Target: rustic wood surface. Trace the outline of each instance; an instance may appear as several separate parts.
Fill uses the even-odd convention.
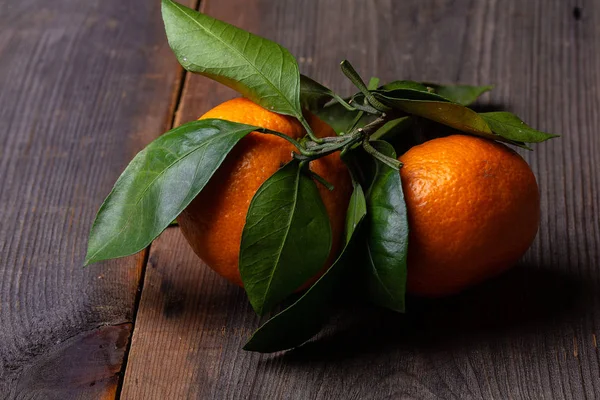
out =
[[[282,43],[299,59],[301,71],[346,94],[352,88],[339,71],[338,62],[347,57],[364,76],[498,85],[481,103],[514,111],[535,127],[564,135],[560,139],[536,146],[534,152],[523,153],[538,177],[542,198],[542,218],[539,236],[517,270],[451,299],[432,301],[410,299],[406,317],[354,303],[347,305],[317,339],[291,352],[267,355],[244,352],[241,347],[258,323],[241,290],[224,282],[197,259],[176,228],[169,228],[151,247],[146,266],[144,254],[82,270],[85,240],[94,213],[116,177],[136,151],[171,124],[187,122],[235,93],[202,77],[181,74],[167,48],[156,1],[26,1],[6,3],[0,16],[0,222],[0,398],[228,399],[448,399],[600,399],[600,361],[596,340],[600,327],[600,161],[600,8],[594,0],[425,0],[381,1],[205,0],[200,6],[209,14]],[[138,283],[142,294],[135,311]],[[125,376],[119,387],[118,370]],[[132,329],[131,347],[125,352]]]
[[[0,395],[1,399],[33,399],[114,398],[118,390],[124,356],[131,332],[136,297],[144,263],[144,254],[82,269],[87,235],[96,211],[122,170],[137,151],[170,126],[182,70],[172,57],[164,36],[159,1],[0,0]]]

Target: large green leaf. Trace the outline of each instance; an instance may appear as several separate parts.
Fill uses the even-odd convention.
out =
[[[207,76],[232,88],[263,107],[279,113],[294,116],[304,122],[299,98],[300,84],[300,77],[297,63],[293,56],[281,45],[218,20],[169,0],[162,0],[162,13],[169,44],[183,67],[189,71]]]
[[[529,143],[537,143],[545,141],[552,138],[558,137],[558,135],[550,134],[536,130],[528,126],[517,116],[509,112],[489,112],[479,114],[487,123],[494,133],[503,137],[503,138],[515,141]]]
[[[477,100],[481,95],[493,89],[493,85],[481,86],[459,85],[442,85],[431,83],[424,83],[424,85],[430,87],[439,95],[453,102],[466,106],[471,104]]]
[[[305,174],[297,161],[293,160],[274,174],[261,186],[252,199],[247,215],[241,242],[239,265],[242,280],[250,301],[256,312],[261,315],[291,294],[322,268],[329,254],[332,238],[331,228],[326,210],[314,181]]]
[[[335,293],[342,276],[353,259],[357,228],[366,214],[365,201],[362,188],[356,184],[348,210],[346,224],[349,229],[347,241],[343,251],[335,262],[325,273],[306,293],[290,306],[269,320],[255,332],[244,348],[246,350],[266,353],[284,350],[298,346],[305,342],[319,332],[326,321],[330,303]]]
[[[170,224],[204,187],[229,152],[238,141],[250,132],[262,129],[252,126],[214,119],[207,119],[188,123],[172,130],[152,142],[134,158],[119,178],[108,196],[100,208],[91,230],[85,264],[125,256],[138,252],[147,246]]]
[[[406,208],[399,172],[375,159],[376,171],[373,182],[367,196],[367,234],[365,240],[365,248],[366,266],[368,270],[368,297],[376,304],[400,312],[405,311],[405,292],[406,288],[408,237],[409,231]],[[396,158],[394,150],[388,143],[381,141],[375,141],[371,143],[375,149],[389,157]]]

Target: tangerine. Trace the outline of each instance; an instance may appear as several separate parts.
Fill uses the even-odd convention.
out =
[[[529,247],[534,239],[538,229],[540,210],[538,187],[533,172],[521,156],[503,144],[480,138],[463,135],[454,135],[428,141],[412,148],[398,159],[404,164],[400,171],[407,208],[409,231],[407,292],[428,297],[436,297],[453,294],[504,271],[516,263]]]
[[[178,218],[181,231],[197,255],[210,267],[232,283],[243,286],[238,263],[242,233],[251,200],[261,185],[282,166],[291,160],[295,147],[286,140],[276,136],[252,131],[238,143],[227,156],[203,190],[182,213]],[[349,175],[337,152],[311,162],[310,169],[334,185],[332,192],[318,183],[318,189],[330,219],[333,240],[329,257],[324,268],[331,265],[341,248],[346,210],[351,192],[351,184]],[[295,139],[301,139],[306,132],[298,121],[294,118],[272,112],[245,98],[237,98],[222,103],[201,116],[200,119],[215,118],[262,127],[283,133]],[[317,137],[335,136],[333,129],[314,115],[306,113],[307,120]]]

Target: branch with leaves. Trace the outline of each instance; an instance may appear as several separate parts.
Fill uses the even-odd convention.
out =
[[[294,291],[321,269],[330,253],[332,230],[315,183],[329,184],[309,169],[311,161],[339,151],[352,176],[353,190],[346,215],[345,245],[332,266],[307,290],[270,319],[252,336],[244,349],[262,352],[285,350],[301,344],[316,334],[327,320],[328,307],[345,276],[360,274],[368,298],[375,304],[400,312],[405,311],[408,239],[409,227],[397,155],[415,140],[415,128],[425,123],[525,148],[556,136],[532,129],[516,116],[507,112],[478,113],[467,107],[492,86],[443,85],[399,80],[379,86],[379,79],[373,78],[367,85],[348,61],[341,62],[341,71],[357,88],[357,93],[346,99],[300,73],[296,59],[280,45],[168,0],[162,0],[162,12],[169,44],[182,66],[190,72],[201,74],[228,86],[268,110],[296,118],[306,130],[306,138],[298,141],[282,133],[258,127],[215,119],[195,121],[173,129],[151,143],[135,157],[120,177],[99,210],[91,231],[85,264],[133,254],[142,250],[167,228],[204,188],[234,146],[252,131],[277,136],[288,141],[296,148],[292,160],[261,185],[250,204],[240,246],[239,269],[250,302],[258,314],[263,315],[291,297]],[[335,129],[337,137],[317,138],[305,118],[306,110],[316,114]]]

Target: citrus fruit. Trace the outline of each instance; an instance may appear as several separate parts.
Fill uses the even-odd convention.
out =
[[[227,156],[207,185],[178,218],[181,231],[197,255],[211,268],[231,282],[242,286],[238,263],[242,233],[251,200],[261,185],[282,166],[291,160],[295,147],[286,140],[276,136],[257,132],[252,132],[242,139]],[[345,214],[351,191],[351,183],[347,169],[341,161],[338,152],[310,162],[310,168],[335,186],[334,190],[330,191],[321,185],[317,186],[330,219],[333,240],[330,255],[325,268],[333,262],[342,244]],[[295,139],[300,139],[305,135],[305,131],[296,119],[269,111],[245,98],[237,98],[222,103],[206,113],[200,119],[215,118],[262,127],[283,133]],[[331,127],[313,115],[307,114],[308,121],[316,136],[321,137],[336,135]]]
[[[407,291],[413,294],[434,297],[457,293],[463,289],[500,273],[514,265],[530,246],[537,232],[540,212],[538,187],[531,169],[521,156],[501,143],[464,135],[454,135],[432,140],[412,148],[398,159],[403,163],[401,175],[409,223],[408,272]]]

